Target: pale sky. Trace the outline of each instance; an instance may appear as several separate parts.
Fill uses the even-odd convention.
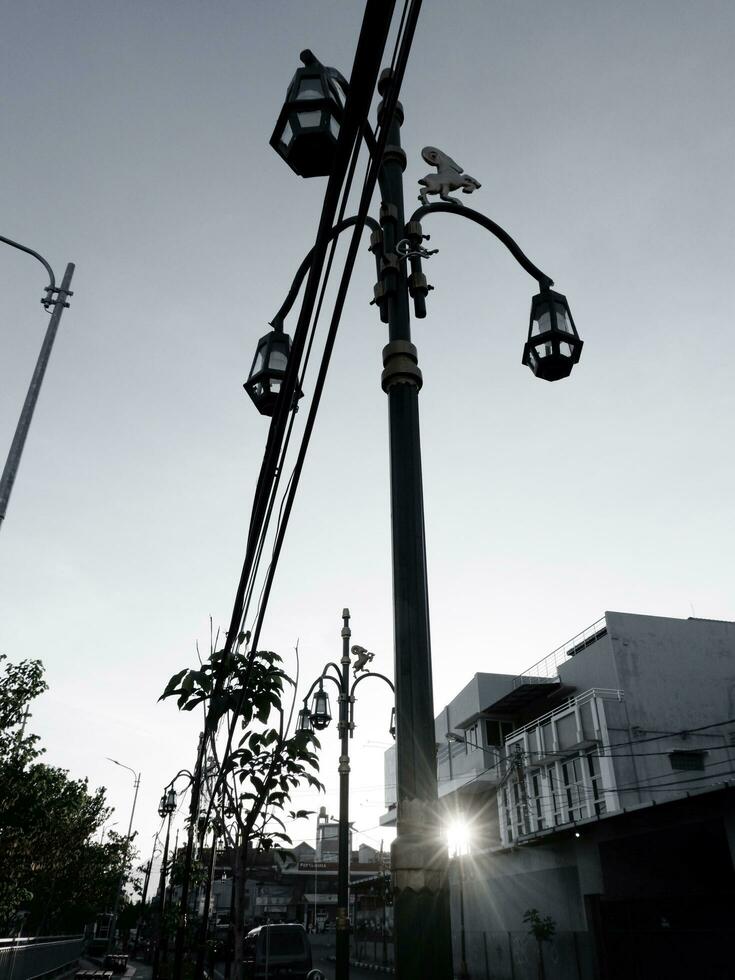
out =
[[[534,283],[487,232],[452,215],[425,219],[436,254],[423,268],[433,286],[426,319],[413,324],[425,384],[420,397],[429,563],[435,704],[437,712],[477,671],[520,672],[610,609],[679,617],[735,618],[731,284],[733,269],[733,3],[475,0],[460,5],[424,2],[403,91],[407,211],[413,210],[424,144],[443,148],[483,185],[466,203],[500,222],[567,296],[585,347],[571,378],[549,386],[520,365]],[[209,646],[209,620],[227,626],[244,550],[248,515],[267,430],[242,389],[256,347],[313,239],[326,181],[297,179],[267,144],[302,47],[349,75],[363,9],[362,3],[234,0],[5,0],[0,15],[1,233],[43,252],[60,278],[66,261],[77,262],[72,305],[64,316],[0,539],[0,652],[44,660],[50,691],[34,705],[33,727],[47,747],[47,761],[107,788],[120,828],[127,826],[133,778],[104,760],[109,755],[143,772],[135,826],[144,855],[150,848],[161,789],[179,768],[193,765],[198,721],[156,701],[168,678]],[[365,246],[360,254],[262,638],[293,670],[296,640],[301,649],[301,692],[340,648],[341,609],[352,610],[353,640],[376,652],[375,667],[392,675],[392,618],[386,397],[378,384],[386,330],[371,305],[375,265]],[[1,245],[0,454],[7,451],[44,330],[43,269],[29,257]],[[382,685],[364,683],[356,711],[351,806],[359,841],[377,846],[390,835],[378,828],[390,699]],[[326,799],[305,792],[295,804],[336,812],[337,742],[334,728],[322,740]],[[313,824],[295,830],[295,840],[313,837]]]

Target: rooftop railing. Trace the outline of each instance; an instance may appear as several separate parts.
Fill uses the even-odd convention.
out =
[[[551,683],[558,679],[558,667],[607,634],[607,627],[604,615],[599,619],[564,643],[516,677],[513,683],[515,689],[523,684],[547,681]]]

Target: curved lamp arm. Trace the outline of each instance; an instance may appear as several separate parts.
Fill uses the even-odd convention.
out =
[[[441,202],[438,202],[423,206],[414,212],[410,219],[411,222],[420,222],[424,216],[432,213],[441,212],[452,213],[473,221],[485,228],[506,246],[516,260],[528,274],[537,280],[541,289],[549,288],[554,284],[553,280],[547,276],[529,260],[512,237],[500,226],[489,218],[481,213],[461,205]]]
[[[55,279],[53,271],[48,262],[38,253],[30,248],[18,243],[3,236],[0,236],[0,241],[35,257],[45,268],[49,277],[49,285],[46,292],[55,290]],[[47,301],[42,300],[45,306]]]
[[[350,708],[349,727],[350,737],[352,737],[354,726],[354,692],[358,684],[363,680],[369,677],[374,677],[379,678],[387,683],[395,695],[395,688],[393,682],[387,677],[380,673],[372,671],[367,671],[356,678],[351,687],[350,692],[349,704]]]
[[[330,662],[325,667],[321,674],[314,681],[308,691],[303,700],[305,705],[318,685],[322,685],[325,680],[330,680],[335,683],[339,691],[341,691],[341,684],[338,678],[327,672],[329,667],[333,667],[336,671],[338,669],[335,663]]]
[[[183,769],[176,774],[168,784],[166,788],[173,787],[173,784],[182,776],[188,777],[189,781],[189,785],[192,785],[194,781],[194,776],[189,770]]]
[[[110,757],[106,757],[108,761],[110,761],[122,768],[126,769],[132,773],[135,781],[139,781],[141,773],[136,773],[134,769]]]
[[[307,254],[298,269],[286,298],[277,313],[270,322],[277,331],[281,331],[283,321],[290,311],[296,299],[303,281],[311,265],[314,250],[312,249]],[[341,232],[358,223],[360,217],[352,216],[335,225],[329,236],[329,240],[336,238]],[[380,225],[375,219],[368,215],[365,219],[365,224],[373,231],[380,231]],[[376,263],[379,261],[376,255]]]

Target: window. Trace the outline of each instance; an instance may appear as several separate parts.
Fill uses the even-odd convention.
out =
[[[705,757],[707,753],[701,750],[675,750],[669,754],[670,761],[672,770],[685,771],[704,771],[705,767]]]
[[[541,773],[537,771],[531,774],[530,779],[532,800],[530,801],[530,806],[532,810],[537,830],[544,830],[543,795]]]
[[[465,748],[467,755],[482,748],[482,736],[479,722],[477,722],[465,731]]]
[[[514,729],[513,723],[508,721],[503,721],[492,719],[485,719],[485,737],[487,746],[500,747],[504,744],[507,737]]]

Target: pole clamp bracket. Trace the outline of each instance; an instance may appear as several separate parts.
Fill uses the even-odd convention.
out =
[[[381,376],[381,386],[386,393],[396,384],[410,384],[420,389],[423,383],[422,373],[418,367],[417,349],[411,342],[400,340],[395,340],[386,345],[383,350],[383,359],[384,369]]]

